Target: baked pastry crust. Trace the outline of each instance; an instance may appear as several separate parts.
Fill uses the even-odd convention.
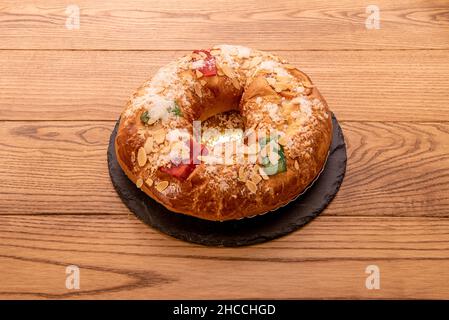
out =
[[[208,50],[195,51],[161,68],[150,81],[145,82],[131,98],[122,114],[115,143],[118,162],[128,177],[145,193],[172,211],[209,220],[222,221],[258,215],[285,205],[303,192],[321,171],[326,161],[332,136],[331,114],[325,101],[308,76],[275,55],[241,46],[220,45]],[[196,162],[188,176],[179,177],[164,169],[178,166],[173,160],[185,151],[181,140],[193,137],[193,120],[204,120],[215,114],[229,110],[238,110],[242,115],[247,135],[242,145],[243,153],[238,153],[222,161],[210,153],[194,155]],[[261,164],[261,154],[269,152],[266,158],[282,148],[285,170],[268,176]],[[266,140],[270,147],[265,147],[258,142],[264,134],[271,134],[276,139]],[[247,138],[254,134],[256,143],[251,145]]]

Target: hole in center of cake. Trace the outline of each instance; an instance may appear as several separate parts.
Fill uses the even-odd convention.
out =
[[[243,118],[238,112],[233,110],[234,111],[230,111],[219,113],[209,118],[201,123],[201,131],[202,133],[201,142],[209,147],[213,147],[219,144],[224,144],[233,141],[238,141],[242,142],[244,138],[244,122]]]

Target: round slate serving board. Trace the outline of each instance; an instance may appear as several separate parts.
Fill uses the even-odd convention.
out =
[[[140,219],[145,223],[169,235],[182,240],[209,246],[225,246],[232,247],[250,245],[265,242],[292,232],[304,225],[319,214],[331,201],[337,192],[343,180],[345,174],[347,158],[346,153],[346,148],[342,131],[334,115],[333,118],[333,138],[326,164],[318,179],[299,197],[285,206],[271,212],[251,218],[246,218],[239,220],[220,222],[209,221],[172,212],[148,196],[129,180],[119,165],[116,158],[114,141],[117,133],[118,121],[111,135],[108,150],[108,163],[111,180],[118,194],[127,207]]]

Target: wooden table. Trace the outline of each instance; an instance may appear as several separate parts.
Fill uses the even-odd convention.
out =
[[[375,0],[380,10],[380,29],[366,29],[366,8],[373,1],[255,1],[112,0],[107,3],[89,0],[63,1],[58,0],[32,1],[1,0],[0,12],[0,298],[411,298],[449,298],[449,2],[445,0],[399,1]],[[274,52],[286,58],[310,75],[341,122],[347,143],[349,157],[346,178],[336,198],[319,217],[297,232],[266,244],[238,248],[209,248],[178,241],[154,230],[137,220],[120,201],[110,182],[106,159],[107,142],[116,120],[132,91],[162,65],[193,49],[209,47],[218,43],[234,43]],[[380,290],[368,290],[365,285],[367,265],[378,265],[380,272]],[[80,290],[66,288],[66,267],[73,264],[80,268]],[[74,12],[69,3],[80,7],[80,29],[66,29],[67,16]]]

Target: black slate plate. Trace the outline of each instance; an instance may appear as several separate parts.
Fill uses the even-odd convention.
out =
[[[224,222],[213,222],[172,212],[152,199],[139,189],[127,177],[119,165],[116,158],[114,141],[117,133],[118,121],[111,135],[108,150],[108,161],[109,171],[113,185],[124,203],[139,219],[162,232],[179,239],[208,246],[225,246],[232,247],[250,245],[268,241],[295,231],[315,217],[329,204],[337,192],[343,180],[347,163],[346,148],[342,131],[334,115],[333,118],[333,139],[326,165],[318,179],[314,182],[306,192],[285,206],[273,211],[256,217]]]

